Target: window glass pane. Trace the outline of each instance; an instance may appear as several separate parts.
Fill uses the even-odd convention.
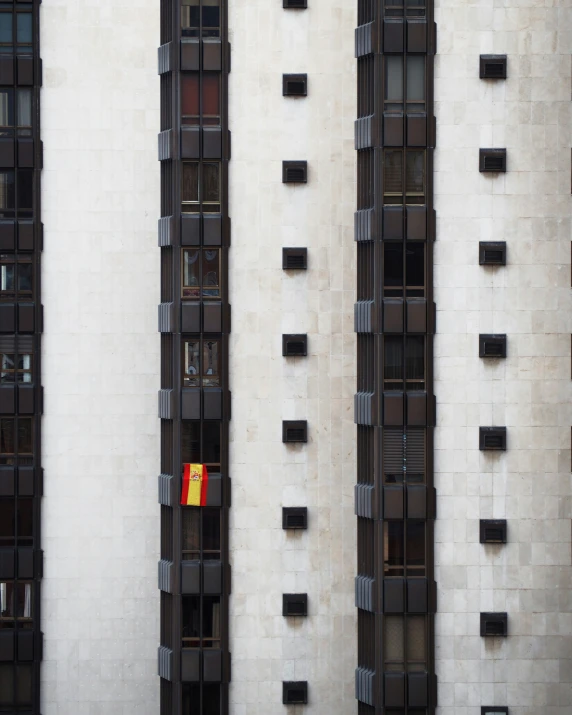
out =
[[[183,162],[182,189],[182,193],[183,211],[190,212],[198,211],[198,206],[194,206],[191,204],[197,204],[199,200],[198,187],[198,172],[199,166],[197,162]]]
[[[425,0],[406,0],[407,4],[407,16],[411,17],[415,16],[420,17],[425,16]]]
[[[385,97],[386,103],[396,103],[395,106],[386,106],[386,109],[393,109],[397,110],[402,109],[403,95],[403,56],[395,56],[387,55],[385,59]]]
[[[0,127],[12,127],[14,124],[14,114],[13,89],[0,89]]]
[[[404,562],[404,521],[384,521],[384,534],[385,538],[384,549],[385,564],[384,571],[386,577],[397,576],[403,576]]]
[[[184,420],[182,423],[182,459],[183,463],[201,463],[200,452],[200,422],[196,421]]]
[[[386,336],[384,350],[384,380],[386,383],[383,389],[387,389],[403,390],[402,382],[403,378],[403,338],[400,336]]]
[[[31,372],[32,368],[32,356],[29,354],[24,354],[19,356],[18,361],[18,382],[29,383],[32,381],[32,376]]]
[[[384,651],[385,669],[389,671],[396,670],[403,670],[404,660],[404,620],[402,616],[391,616],[387,615],[384,619]]]
[[[200,297],[199,270],[200,270],[199,257],[199,250],[183,250],[183,287],[182,298],[196,298]]]
[[[26,618],[28,619],[32,617],[32,585],[29,583],[20,583],[17,584],[15,604],[16,608],[16,618]]]
[[[220,382],[219,369],[219,340],[213,340],[205,339],[203,343],[203,386],[219,386]]]
[[[401,294],[403,285],[403,251],[401,243],[384,243],[384,291],[388,294]],[[396,288],[400,289],[397,291],[391,291]]]
[[[200,386],[200,367],[199,363],[200,353],[200,340],[194,340],[192,341],[185,341],[184,346],[184,387]]]
[[[220,298],[220,253],[219,249],[207,249],[203,251],[203,296],[210,297]]]
[[[0,43],[12,44],[12,13],[6,13],[2,12],[4,13],[0,13]]]
[[[14,419],[10,418],[0,419],[0,454],[14,454]]]
[[[183,715],[193,715],[198,712],[200,712],[200,685],[193,685],[183,684]]]
[[[403,182],[402,178],[403,166],[403,153],[400,151],[386,151],[384,155],[384,203],[389,204],[399,204],[403,203]]]
[[[408,671],[418,671],[426,669],[426,662],[425,653],[426,647],[425,640],[425,620],[424,616],[407,616],[407,649]]]
[[[199,19],[199,0],[182,0],[181,16],[182,34],[183,36],[198,37]]]
[[[424,293],[425,274],[424,269],[424,252],[425,254],[424,244],[420,243],[406,242],[406,282],[409,289],[421,288],[421,291],[408,290],[408,296],[413,297],[423,297]]]
[[[19,169],[17,174],[18,182],[18,204],[17,208],[21,212],[26,210],[31,212],[33,204],[33,170],[29,169]]]
[[[32,13],[27,13],[19,12],[16,17],[17,23],[17,44],[32,44]]]
[[[203,424],[203,463],[219,466],[220,464],[220,422],[212,421],[205,421]]]
[[[203,28],[202,37],[218,37],[220,34],[220,15],[219,0],[202,0],[202,16]]]
[[[203,524],[203,552],[211,551],[218,552],[218,555],[214,553],[214,558],[220,558],[220,510],[214,509],[202,508]],[[208,554],[204,554],[202,558],[208,558]]]
[[[13,619],[14,617],[14,584],[11,582],[0,582],[0,618]]]
[[[200,113],[199,104],[199,73],[185,73],[181,75],[181,102],[182,124],[187,125],[195,125],[199,124],[199,117]]]
[[[421,103],[420,111],[422,110],[425,99],[425,59],[423,56],[407,55],[407,98],[408,102],[414,102]],[[408,104],[408,109],[410,108]]]
[[[406,340],[406,354],[405,359],[406,379],[408,382],[407,389],[424,389],[424,338],[421,336],[409,337]]]
[[[385,0],[385,14],[389,16],[399,16],[403,15],[403,4],[404,0]]]
[[[221,166],[217,163],[203,163],[203,204],[212,203],[220,204],[219,168]],[[219,209],[214,207],[210,210],[217,210]],[[205,211],[208,210],[205,206]]]
[[[19,543],[30,543],[33,535],[33,516],[32,499],[25,499],[19,498],[17,501],[17,535]]]
[[[19,89],[17,92],[17,124],[21,127],[30,127],[32,124],[32,94],[31,90],[25,89]]]
[[[14,285],[15,267],[13,263],[5,263],[0,266],[0,290],[5,291],[13,291],[15,286]]]
[[[203,631],[202,635],[203,639],[220,639],[220,596],[211,597],[203,596]],[[211,646],[217,647],[219,643],[212,643],[206,642],[202,644],[206,647]]]
[[[1,367],[0,378],[0,382],[5,383],[11,383],[15,382],[14,363],[14,354],[6,354],[4,353],[0,355]]]
[[[5,213],[8,211],[12,212],[15,207],[14,171],[0,171],[0,211]],[[9,215],[13,215],[11,212]]]
[[[18,263],[18,291],[21,292],[28,292],[28,293],[32,291],[32,263]]]
[[[14,697],[14,668],[12,664],[4,664],[0,663],[0,706],[12,706]]]
[[[203,73],[203,103],[202,112],[203,124],[210,125],[216,125],[220,124],[220,75],[215,73]]]
[[[10,546],[14,545],[15,527],[15,511],[13,498],[4,498],[0,500],[0,544],[6,546]]]
[[[407,520],[407,534],[406,538],[407,560],[407,576],[425,576],[425,526],[424,522]]]
[[[184,558],[189,559],[200,558],[200,509],[196,508],[186,508],[182,510],[182,549]]]
[[[203,687],[203,706],[202,711],[204,715],[220,715],[221,711],[220,706],[220,685],[204,684]]]
[[[200,596],[187,597],[182,598],[182,605],[183,639],[191,639],[183,644],[188,647],[197,646],[200,635]]]
[[[424,153],[421,151],[407,151],[406,183],[407,203],[424,203]]]
[[[19,454],[32,454],[33,449],[32,446],[32,418],[21,418],[18,419],[18,450]]]

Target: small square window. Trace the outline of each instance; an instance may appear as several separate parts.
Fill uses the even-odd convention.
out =
[[[283,594],[283,617],[298,617],[307,616],[308,610],[308,598],[307,594]]]
[[[507,75],[507,55],[480,55],[480,79],[506,79]]]
[[[493,242],[483,241],[479,243],[479,265],[506,265],[506,257],[507,249],[506,242]]]
[[[283,682],[283,704],[289,705],[290,704],[308,704],[308,685],[307,681],[301,681],[293,682]]]
[[[483,706],[481,709],[481,715],[509,715],[509,708],[501,706]]]
[[[479,171],[482,173],[503,173],[507,171],[507,154],[506,149],[480,149],[479,154]]]
[[[283,74],[283,96],[297,97],[307,96],[307,74]]]
[[[307,0],[283,0],[283,9],[305,9],[308,7]]]
[[[479,449],[482,451],[506,451],[507,432],[506,427],[479,427]]]
[[[307,161],[283,161],[282,166],[282,183],[307,183]]]
[[[307,507],[283,507],[282,512],[282,529],[307,529]]]
[[[508,613],[480,613],[480,635],[483,637],[506,637],[508,634]]]
[[[305,443],[308,441],[307,436],[307,421],[298,420],[300,421],[283,421],[282,440],[285,443]]]
[[[307,356],[307,335],[303,334],[283,334],[282,353],[284,357],[292,357]]]
[[[307,269],[307,254],[308,256],[307,248],[283,248],[282,255],[282,266],[283,270],[302,270]]]

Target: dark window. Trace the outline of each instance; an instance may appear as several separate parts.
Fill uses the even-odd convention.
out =
[[[33,539],[33,500],[30,498],[2,498],[0,501],[0,546],[9,546],[7,547],[32,545]]]
[[[0,136],[14,136],[15,128],[19,136],[31,136],[32,114],[32,89],[24,89],[0,88]]]
[[[425,297],[425,244],[421,242],[386,242],[383,244],[384,252],[384,297]]]
[[[0,666],[0,711],[4,712],[4,708],[11,710],[16,706],[17,711],[25,708],[23,706],[31,706],[32,700],[32,665],[2,663]]]
[[[221,343],[220,339],[203,338],[198,337],[190,339],[184,339],[183,344],[183,387],[190,387],[204,386],[205,387],[220,386],[221,382],[220,362],[221,352]]]
[[[187,684],[183,684],[183,706],[182,715],[195,715],[200,712],[203,715],[220,715],[221,711],[220,700],[220,685],[216,684],[205,684],[200,685],[198,684],[193,685]]]
[[[384,620],[384,671],[423,672],[427,667],[427,645],[426,622],[425,616],[399,616],[385,615]]]
[[[17,582],[11,581],[0,581],[0,629],[11,629],[15,627],[27,629],[32,627],[32,618],[33,614],[32,605],[32,582],[22,581]]]
[[[29,169],[7,170],[5,169],[0,172],[0,218],[14,218],[16,214],[20,217],[24,218],[32,216],[33,203],[33,170]]]
[[[425,152],[418,150],[399,150],[385,150],[384,155],[384,204],[425,204]]]
[[[390,577],[424,577],[426,560],[425,553],[425,521],[408,520],[404,521],[384,521],[384,577]]]
[[[17,54],[32,54],[33,21],[31,12],[0,12],[0,54],[12,54],[15,50]]]
[[[384,338],[384,390],[425,390],[425,338],[421,336],[386,336]]]
[[[221,275],[220,258],[220,249],[195,249],[182,249],[182,299],[198,299],[202,298],[221,299],[220,279]]]
[[[384,112],[403,112],[412,113],[425,111],[425,86],[426,82],[425,59],[424,55],[385,55],[385,64]]]
[[[182,647],[191,648],[220,648],[220,596],[183,596],[182,601],[182,616],[183,626]]]
[[[221,551],[220,518],[220,509],[187,507],[182,510],[182,559],[187,560],[201,559],[206,560],[219,560]]]
[[[387,16],[394,16],[399,17],[403,16],[412,17],[424,17],[426,13],[425,4],[424,0],[385,0],[384,4],[385,14]]]
[[[195,213],[199,212],[212,213],[220,212],[221,191],[220,184],[220,162],[203,162],[187,161],[183,163],[182,180],[182,212],[187,213]]]
[[[220,125],[220,97],[221,87],[220,74],[205,72],[203,73],[182,73],[181,78],[181,108],[183,125]]]
[[[32,383],[32,354],[22,354],[16,355],[12,353],[0,353],[0,382],[4,384],[9,383]]]
[[[188,37],[220,37],[220,0],[182,0],[182,13],[181,17],[182,35]]]
[[[25,464],[31,460],[33,449],[33,439],[32,418],[19,417],[17,418],[0,418],[0,464],[14,464],[17,455],[20,464]]]
[[[405,482],[412,484],[420,484],[425,482],[425,429],[412,427],[405,430],[399,429],[383,429],[383,447],[382,454],[384,483],[389,484],[397,484]]]
[[[183,463],[197,463],[206,464],[209,470],[216,471],[220,471],[220,441],[221,423],[218,421],[198,421],[184,420],[182,423],[182,459]]]

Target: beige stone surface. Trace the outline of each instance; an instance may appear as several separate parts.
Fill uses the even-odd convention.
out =
[[[157,72],[159,5],[155,0],[97,1],[51,0],[40,5],[43,76],[41,111],[44,166],[42,181],[42,218],[45,228],[41,295],[45,309],[42,382],[44,386],[42,538],[44,577],[42,584],[42,629],[44,633],[41,712],[45,715],[157,715],[159,707],[157,665],[159,602],[157,567],[159,541],[159,511],[157,501],[160,444],[156,397],[159,386],[159,343],[156,306],[159,300],[159,254],[156,237],[160,195],[157,138],[159,126],[159,83]]]
[[[568,715],[572,710],[572,582],[571,549],[572,487],[570,469],[571,382],[570,337],[572,330],[570,287],[572,104],[570,46],[572,11],[565,3],[468,2],[438,0],[436,7],[439,43],[436,61],[435,106],[437,121],[437,149],[435,153],[435,205],[437,213],[437,242],[435,246],[435,297],[437,304],[437,334],[435,342],[435,390],[438,402],[435,463],[439,513],[436,525],[436,575],[439,591],[436,636],[440,715],[480,715],[480,705],[509,705],[511,715]],[[478,425],[507,425],[509,451],[497,455],[478,451]],[[479,636],[480,611],[508,611],[509,638],[483,641]],[[479,147],[507,147],[508,174],[484,175],[478,173]],[[478,358],[478,333],[507,333],[508,359],[486,361]],[[478,266],[478,240],[506,240],[509,265],[495,268]],[[479,518],[507,518],[508,545],[483,547],[479,542]],[[508,54],[507,81],[479,80],[479,53]]]
[[[355,427],[353,421],[353,396],[355,389],[355,336],[353,332],[353,304],[355,300],[355,248],[353,240],[353,213],[355,209],[355,154],[353,146],[353,124],[356,114],[356,65],[352,50],[357,4],[343,0],[312,0],[307,11],[285,11],[281,2],[229,0],[233,71],[230,76],[230,127],[232,131],[232,159],[230,167],[230,212],[232,219],[232,245],[229,258],[232,313],[230,372],[233,406],[230,452],[233,504],[231,511],[231,550],[233,589],[230,605],[233,676],[230,692],[232,715],[262,715],[283,712],[281,681],[308,680],[310,701],[303,712],[349,715],[358,711],[354,695],[354,672],[357,660],[354,585],[356,551],[353,488],[355,481]],[[281,442],[282,419],[308,419],[309,444],[288,447]],[[281,506],[300,506],[309,508],[309,530],[304,532],[284,532],[281,527]],[[281,184],[281,161],[307,159],[310,177],[307,185],[289,186]],[[308,333],[309,357],[286,360],[281,353],[281,333]],[[287,273],[281,270],[282,246],[308,246],[308,271]],[[282,593],[308,592],[309,616],[303,619],[282,618]],[[308,73],[308,98],[282,98],[282,73]]]

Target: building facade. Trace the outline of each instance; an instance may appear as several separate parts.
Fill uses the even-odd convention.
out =
[[[318,715],[569,715],[572,709],[572,586],[571,341],[572,11],[562,3],[539,5],[422,0],[97,0],[6,0],[0,11],[0,715],[260,715],[309,712]]]

